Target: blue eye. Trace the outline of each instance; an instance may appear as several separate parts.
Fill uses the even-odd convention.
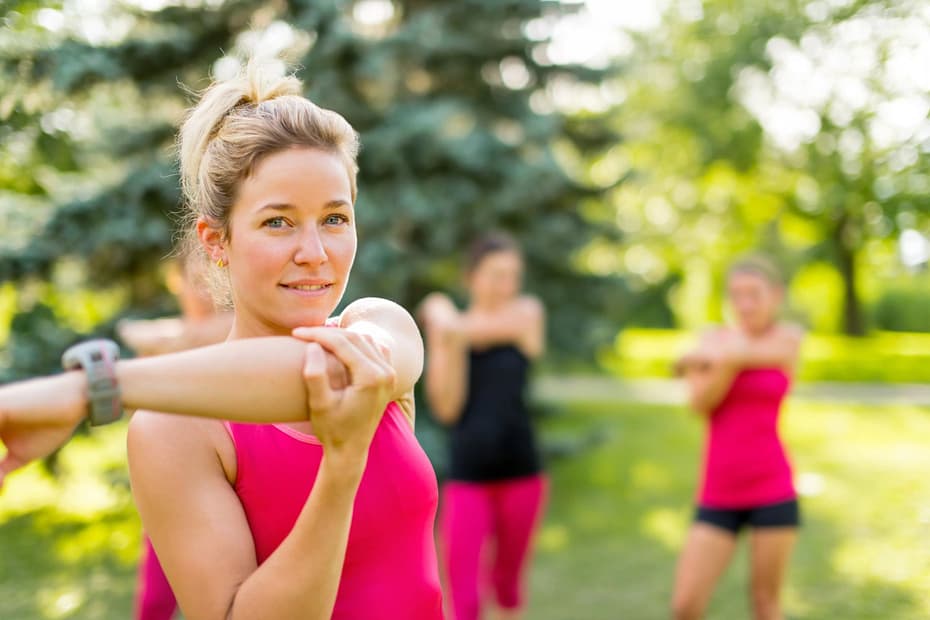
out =
[[[325,217],[325,223],[328,225],[339,225],[343,224],[348,223],[349,220],[347,216],[340,214],[333,214]]]
[[[263,225],[268,227],[277,229],[283,227],[286,223],[284,218],[280,216],[270,218],[264,221]]]

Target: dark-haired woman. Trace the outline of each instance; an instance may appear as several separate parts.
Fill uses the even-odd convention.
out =
[[[525,604],[524,579],[531,552],[533,537],[545,505],[547,484],[525,398],[530,363],[543,353],[545,326],[543,306],[537,298],[521,293],[523,259],[517,244],[508,236],[496,234],[477,240],[471,247],[467,268],[468,306],[461,313],[447,296],[435,293],[427,298],[421,308],[427,336],[427,395],[435,415],[451,428],[451,457],[449,478],[443,486],[440,519],[440,542],[453,620],[478,620],[485,600],[492,599],[497,618],[520,619]]]

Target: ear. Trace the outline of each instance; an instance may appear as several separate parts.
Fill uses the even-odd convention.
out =
[[[198,218],[196,225],[197,235],[208,256],[210,257],[211,262],[226,261],[226,236],[223,230],[213,225],[203,218]]]
[[[776,304],[780,306],[784,302],[786,295],[786,287],[782,285],[774,285],[773,288],[773,294]]]

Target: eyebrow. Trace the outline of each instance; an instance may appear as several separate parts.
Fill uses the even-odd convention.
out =
[[[268,210],[281,211],[292,211],[297,209],[297,207],[289,203],[269,203],[264,205],[255,212],[260,213]],[[333,210],[351,206],[349,202],[339,199],[326,202],[323,207],[324,210]]]

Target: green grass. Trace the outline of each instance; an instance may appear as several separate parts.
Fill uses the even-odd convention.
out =
[[[911,383],[930,383],[930,333],[878,332],[866,337],[856,338],[833,334],[810,333],[806,336],[802,348],[798,377],[801,381],[833,381]],[[647,377],[669,377],[674,361],[697,341],[697,333],[682,330],[629,328],[619,334],[613,347],[601,356],[601,364],[611,372],[624,378]]]
[[[665,619],[675,557],[690,518],[702,433],[699,421],[679,408],[622,404],[612,405],[576,403],[543,421],[548,443],[565,447],[599,435],[601,443],[552,462],[553,500],[541,533],[532,576],[530,620]],[[805,525],[793,562],[786,595],[790,617],[810,619],[913,619],[930,617],[930,420],[930,409],[903,406],[870,408],[793,403],[787,410],[784,427],[798,473],[819,493],[803,499]],[[57,479],[35,466],[11,479],[0,498],[0,617],[21,620],[72,618],[93,620],[129,618],[140,539],[138,524],[131,502],[124,465],[123,426],[96,429],[90,437],[78,437],[60,454]],[[747,618],[745,553],[741,553],[714,596],[710,619]]]
[[[577,403],[544,425],[548,434],[563,437],[587,432],[591,427],[604,429],[604,442],[580,456],[551,463],[554,500],[541,533],[532,585],[531,620],[624,618],[635,620],[666,619],[674,564],[691,515],[703,430],[697,418],[676,407]],[[811,619],[913,619],[930,617],[930,436],[930,410],[905,407],[864,408],[844,406],[793,404],[786,412],[784,429],[797,473],[815,493],[801,500],[805,524],[793,561],[786,596],[789,617]],[[748,618],[745,545],[718,589],[709,614],[710,619]]]

